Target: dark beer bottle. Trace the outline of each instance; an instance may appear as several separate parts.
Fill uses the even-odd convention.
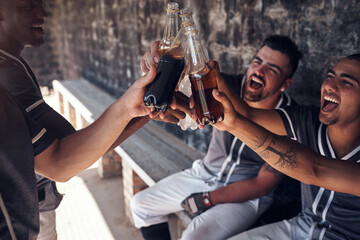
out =
[[[211,123],[213,124],[222,119],[224,114],[222,105],[213,98],[212,91],[213,89],[217,89],[217,84],[214,71],[208,62],[208,58],[206,57],[205,50],[200,41],[198,31],[193,22],[188,21],[182,16],[182,32],[183,30],[187,41],[186,45],[187,49],[187,70],[189,74],[189,78],[191,83],[192,93],[195,104],[195,110],[198,117],[197,123],[200,125],[205,125]]]
[[[144,102],[147,107],[154,107],[156,111],[166,111],[169,103],[172,97],[181,75],[185,66],[184,53],[181,42],[181,38],[183,37],[182,31],[178,31],[178,33],[173,40],[173,35],[178,29],[178,3],[168,3],[168,14],[163,38],[160,44],[159,49],[160,53],[164,52],[160,58],[157,68],[157,74],[154,80],[148,87],[144,98]],[[167,46],[171,41],[171,44],[168,48]],[[176,13],[174,9],[177,9]]]

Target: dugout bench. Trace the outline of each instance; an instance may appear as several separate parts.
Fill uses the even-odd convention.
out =
[[[149,186],[151,186],[163,178],[172,174],[191,167],[192,162],[197,159],[202,158],[203,154],[195,150],[156,124],[149,122],[112,151],[107,152],[98,162],[98,172],[101,178],[122,175],[123,179],[124,200],[126,215],[133,223],[130,206],[130,200],[133,195]],[[57,99],[58,106],[57,110],[67,118],[77,130],[85,127],[96,120],[108,106],[112,104],[116,99],[101,89],[84,79],[77,80],[53,80],[53,86],[54,92]],[[253,226],[254,227],[291,217],[295,215],[299,212],[301,205],[300,191],[299,182],[287,177],[280,184],[276,191],[273,204]],[[170,225],[172,236],[180,236],[183,230],[192,219],[183,210],[172,216],[173,222],[176,221],[176,227]]]

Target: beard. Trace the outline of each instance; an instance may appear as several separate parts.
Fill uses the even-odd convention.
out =
[[[324,115],[324,114],[320,112],[319,115],[319,121],[324,124],[330,126],[328,125],[333,125],[337,123],[338,122],[338,118],[330,119]]]
[[[253,93],[249,92],[246,88],[244,91],[244,99],[247,101],[254,102],[258,102],[262,100],[263,99],[262,92],[257,93]]]

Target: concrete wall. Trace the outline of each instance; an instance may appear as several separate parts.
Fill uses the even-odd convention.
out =
[[[180,0],[180,7],[191,7],[205,45],[208,49],[210,57],[219,61],[222,70],[229,73],[244,72],[262,41],[268,34],[284,34],[294,39],[304,54],[304,58],[300,64],[296,74],[294,86],[288,92],[301,103],[311,103],[318,104],[320,86],[327,69],[341,57],[360,51],[360,0],[309,0],[299,1],[277,0]],[[27,49],[25,56],[35,69],[41,83],[47,85],[53,79],[75,79],[83,77],[105,89],[115,96],[120,96],[140,74],[139,62],[140,58],[152,41],[161,38],[165,19],[165,8],[167,1],[161,0],[46,0],[49,16],[46,27],[48,43],[38,49]],[[182,131],[177,126],[162,125],[198,149],[205,151],[211,130],[209,126],[203,131]]]

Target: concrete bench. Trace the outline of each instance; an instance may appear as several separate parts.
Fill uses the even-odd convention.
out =
[[[115,99],[107,93],[84,79],[80,79],[78,80],[61,80],[63,81],[54,80],[53,85],[54,93],[58,103],[57,110],[78,130],[87,126],[93,122],[102,114],[105,109],[115,101]],[[108,151],[98,162],[98,172],[101,178],[120,176],[122,173],[121,159],[115,151]]]
[[[101,177],[113,176],[122,174],[124,187],[124,197],[126,214],[132,222],[130,206],[130,200],[133,195],[147,187],[151,186],[160,180],[169,175],[191,167],[192,162],[196,159],[202,158],[203,154],[195,150],[156,124],[149,122],[126,140],[112,152],[107,154],[100,160],[99,171]],[[55,95],[58,100],[58,110],[73,124],[76,129],[81,129],[96,120],[109,105],[116,100],[107,93],[84,79],[78,80],[64,80],[60,81],[54,80],[53,85]],[[182,231],[191,220],[185,212],[176,213],[180,221],[178,221],[178,233]]]

